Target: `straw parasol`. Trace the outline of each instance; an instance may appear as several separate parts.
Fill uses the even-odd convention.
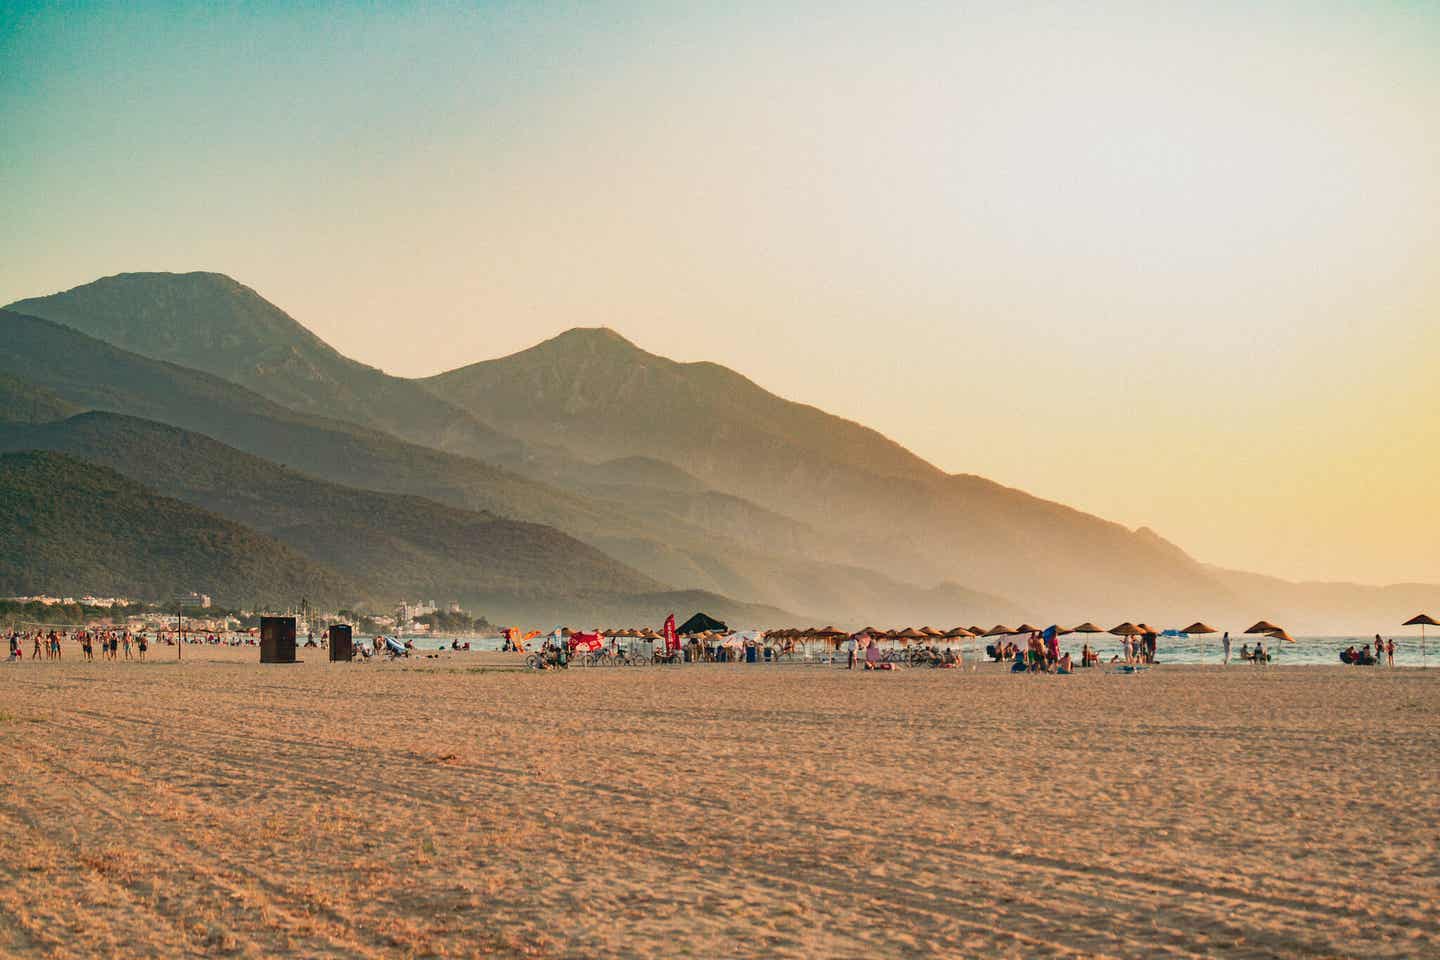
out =
[[[945,639],[972,639],[978,635],[972,631],[963,627],[955,627],[943,634]]]
[[[1296,643],[1295,639],[1291,636],[1283,629],[1279,629],[1270,633],[1266,634],[1273,639],[1277,639],[1290,643]]]
[[[919,632],[930,638],[943,638],[945,633],[929,626],[923,626],[919,628]]]
[[[1406,621],[1403,625],[1411,626],[1416,625],[1420,626],[1421,630],[1422,665],[1428,662],[1428,657],[1426,647],[1425,628],[1427,625],[1432,626],[1440,626],[1440,622],[1427,614],[1421,613]]]
[[[977,637],[980,637],[986,635],[986,631],[984,627],[975,625],[972,625],[966,628],[968,630]]]
[[[1041,628],[1035,626],[1027,622],[1024,622],[1013,631],[1015,634],[1034,633],[1041,632]]]
[[[1262,619],[1245,631],[1246,635],[1261,634],[1269,634],[1284,629],[1279,626]]]
[[[982,636],[987,638],[998,636],[1006,636],[1015,634],[1017,631],[1009,627],[1002,624],[997,624],[989,630],[983,632]]]
[[[1107,632],[1114,635],[1121,636],[1134,636],[1139,635],[1144,632],[1133,623],[1127,621],[1112,628]]]
[[[1089,621],[1087,621],[1076,626],[1072,632],[1080,633],[1095,634],[1108,632],[1105,629]]]
[[[1202,621],[1197,620],[1182,631],[1186,635],[1192,634],[1204,636],[1216,633],[1220,631]],[[1202,643],[1202,661],[1208,654],[1208,640]]]
[[[912,641],[929,639],[926,634],[914,628],[907,628],[897,634],[897,638],[907,643]]]

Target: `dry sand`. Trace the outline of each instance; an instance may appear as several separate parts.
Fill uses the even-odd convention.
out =
[[[1049,955],[1295,957],[1440,955],[1440,671],[1333,668],[1158,668],[1140,676],[1014,677],[997,672],[907,671],[875,676],[824,668],[717,666],[534,674],[480,669],[502,655],[459,654],[404,664],[339,665],[259,666],[255,651],[192,650],[179,666],[164,647],[152,664],[0,663],[0,955],[11,957],[247,956],[826,957]]]

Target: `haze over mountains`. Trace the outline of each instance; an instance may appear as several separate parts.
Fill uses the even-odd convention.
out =
[[[774,395],[731,370],[709,363],[682,364],[647,353],[608,329],[576,329],[509,357],[487,360],[420,381],[393,377],[342,356],[252,290],[218,274],[123,274],[58,294],[21,301],[0,314],[0,372],[33,385],[0,390],[11,420],[58,420],[81,409],[114,412],[0,431],[4,449],[54,449],[98,463],[283,542],[382,599],[426,589],[521,613],[555,603],[568,615],[601,608],[647,615],[669,590],[704,590],[696,600],[752,620],[798,616],[849,622],[1139,618],[1163,622],[1207,618],[1283,618],[1295,629],[1368,629],[1374,618],[1440,597],[1436,587],[1361,588],[1344,585],[1296,585],[1202,565],[1148,529],[1135,530],[969,475],[949,475],[872,430]],[[172,444],[183,470],[159,467]]]

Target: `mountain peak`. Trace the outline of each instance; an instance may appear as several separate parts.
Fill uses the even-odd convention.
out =
[[[602,350],[623,350],[637,352],[644,352],[632,342],[612,328],[604,326],[594,327],[575,327],[562,332],[551,339],[538,344],[536,348]]]

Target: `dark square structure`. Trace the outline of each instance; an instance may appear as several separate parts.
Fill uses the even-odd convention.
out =
[[[347,662],[353,659],[354,652],[351,625],[335,624],[329,627],[328,634],[329,658],[331,662],[343,661]]]
[[[261,619],[261,663],[296,663],[296,619],[292,617],[276,617],[266,616]]]

